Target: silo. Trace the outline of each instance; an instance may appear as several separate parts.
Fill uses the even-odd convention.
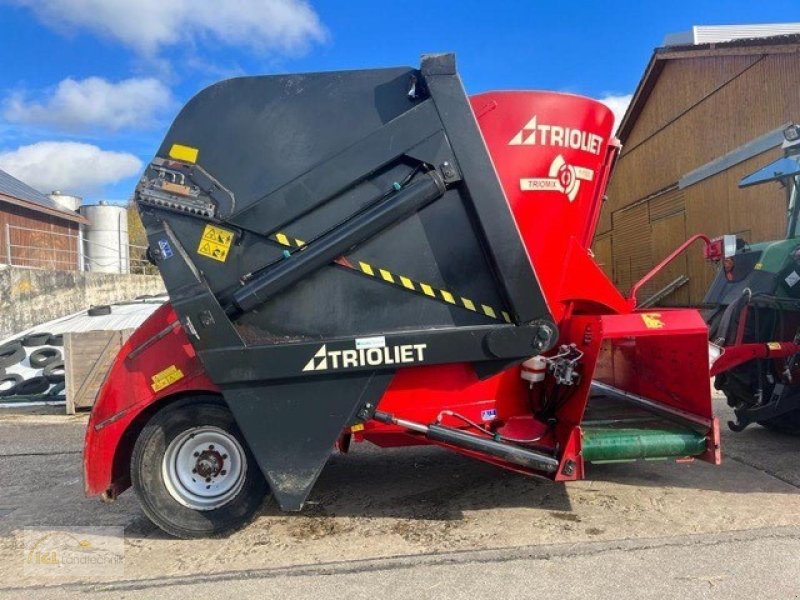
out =
[[[80,207],[79,212],[88,219],[89,223],[84,229],[85,264],[87,271],[110,273],[130,273],[127,210],[125,206],[115,205],[102,201],[95,205],[84,205]]]
[[[82,197],[64,193],[58,190],[54,190],[48,195],[50,199],[60,206],[69,210],[78,211],[78,210],[82,203]]]

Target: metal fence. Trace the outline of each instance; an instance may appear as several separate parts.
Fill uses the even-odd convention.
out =
[[[5,224],[5,263],[9,265],[48,270],[68,270],[112,272],[142,274],[150,274],[156,272],[145,256],[146,246],[127,244],[127,248],[114,248],[86,240],[80,232],[72,234]],[[91,257],[100,254],[108,255],[107,251],[118,252],[120,257],[119,264],[111,268],[106,264],[101,265]],[[107,252],[97,252],[103,249]]]

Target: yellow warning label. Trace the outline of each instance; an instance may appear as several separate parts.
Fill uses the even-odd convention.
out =
[[[206,225],[197,249],[197,253],[221,262],[225,262],[233,239],[234,233],[231,231],[210,225]]]
[[[364,425],[360,423],[353,425],[350,429],[351,433],[355,433],[364,430]]]
[[[642,313],[641,316],[645,326],[650,329],[656,329],[663,328],[665,324],[661,319],[661,313]]]
[[[770,342],[766,344],[770,350],[780,350],[782,346],[780,342]]]
[[[151,381],[151,387],[154,392],[157,392],[169,386],[182,379],[184,376],[183,372],[174,365],[172,365],[152,376]]]
[[[187,162],[194,164],[197,160],[199,149],[179,144],[173,144],[170,149],[169,154],[170,158]]]

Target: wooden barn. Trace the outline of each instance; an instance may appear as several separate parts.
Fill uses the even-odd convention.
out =
[[[86,219],[77,213],[61,206],[53,200],[0,169],[0,263],[16,266],[56,270],[79,270],[81,263],[81,243],[80,225],[86,223]]]
[[[778,183],[741,189],[736,186],[741,177],[781,156],[782,131],[789,122],[800,122],[800,34],[800,24],[773,26],[695,28],[688,38],[667,37],[670,44],[654,51],[617,133],[624,145],[609,188],[593,247],[597,260],[620,289],[626,292],[637,280],[693,233],[705,233],[713,237],[732,232],[753,243],[785,236],[786,195]],[[702,257],[700,244],[681,257],[639,297],[660,297],[660,305],[700,305],[715,271]]]

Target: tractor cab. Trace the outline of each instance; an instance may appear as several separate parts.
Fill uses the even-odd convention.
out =
[[[712,251],[707,254],[707,259],[723,263],[704,300],[706,306],[717,308],[729,305],[747,289],[753,292],[764,293],[780,297],[800,298],[800,125],[792,124],[784,130],[784,156],[741,179],[739,183],[740,188],[776,182],[785,189],[787,202],[787,229],[784,239],[751,244],[734,235],[726,235],[713,242]]]

